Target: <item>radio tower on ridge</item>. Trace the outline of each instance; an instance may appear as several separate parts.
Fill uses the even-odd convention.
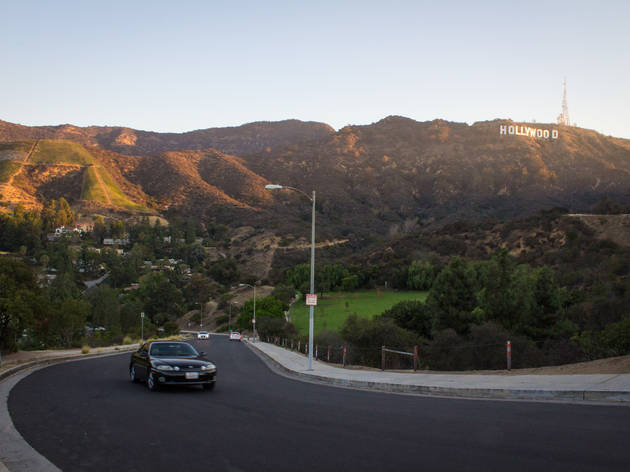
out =
[[[561,125],[570,126],[570,121],[567,101],[566,92],[566,77],[563,82],[563,86],[564,90],[562,104],[562,110],[561,114],[557,117],[557,123]]]

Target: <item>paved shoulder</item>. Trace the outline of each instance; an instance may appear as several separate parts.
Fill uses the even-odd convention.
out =
[[[277,368],[294,377],[333,385],[383,391],[462,397],[510,399],[584,401],[611,402],[623,403],[630,402],[630,374],[550,375],[488,375],[442,374],[387,372],[372,370],[339,368],[319,361],[313,361],[313,371],[307,371],[307,360],[305,356],[272,344],[257,342],[248,344],[273,363]]]

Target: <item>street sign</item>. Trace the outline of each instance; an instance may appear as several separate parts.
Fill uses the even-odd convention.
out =
[[[317,304],[317,295],[315,294],[306,294],[306,305],[309,306],[316,306]]]

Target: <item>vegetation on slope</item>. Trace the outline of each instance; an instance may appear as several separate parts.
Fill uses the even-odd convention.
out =
[[[116,184],[111,177],[103,168],[95,166],[89,166],[84,173],[84,181],[81,199],[95,201],[120,207],[132,210],[147,210],[146,208],[135,203],[125,196],[125,195]]]
[[[6,160],[4,161],[0,161],[0,184],[8,182],[13,175],[18,172],[21,168],[21,164],[18,162],[10,160]]]
[[[31,164],[63,164],[86,165],[97,164],[94,158],[82,145],[70,141],[56,140],[40,140],[36,149],[29,161]]]

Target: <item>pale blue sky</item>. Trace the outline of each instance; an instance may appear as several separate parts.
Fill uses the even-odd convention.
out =
[[[630,139],[630,1],[368,1],[132,1],[0,1],[0,119],[27,125],[71,123],[77,125],[118,125],[147,130],[178,132],[210,127],[231,126],[259,120],[273,121],[291,118],[325,122],[338,129],[348,124],[369,124],[394,113],[422,121],[438,118],[467,123],[498,118],[553,123],[561,110],[563,77],[567,76],[569,112],[579,126]]]

